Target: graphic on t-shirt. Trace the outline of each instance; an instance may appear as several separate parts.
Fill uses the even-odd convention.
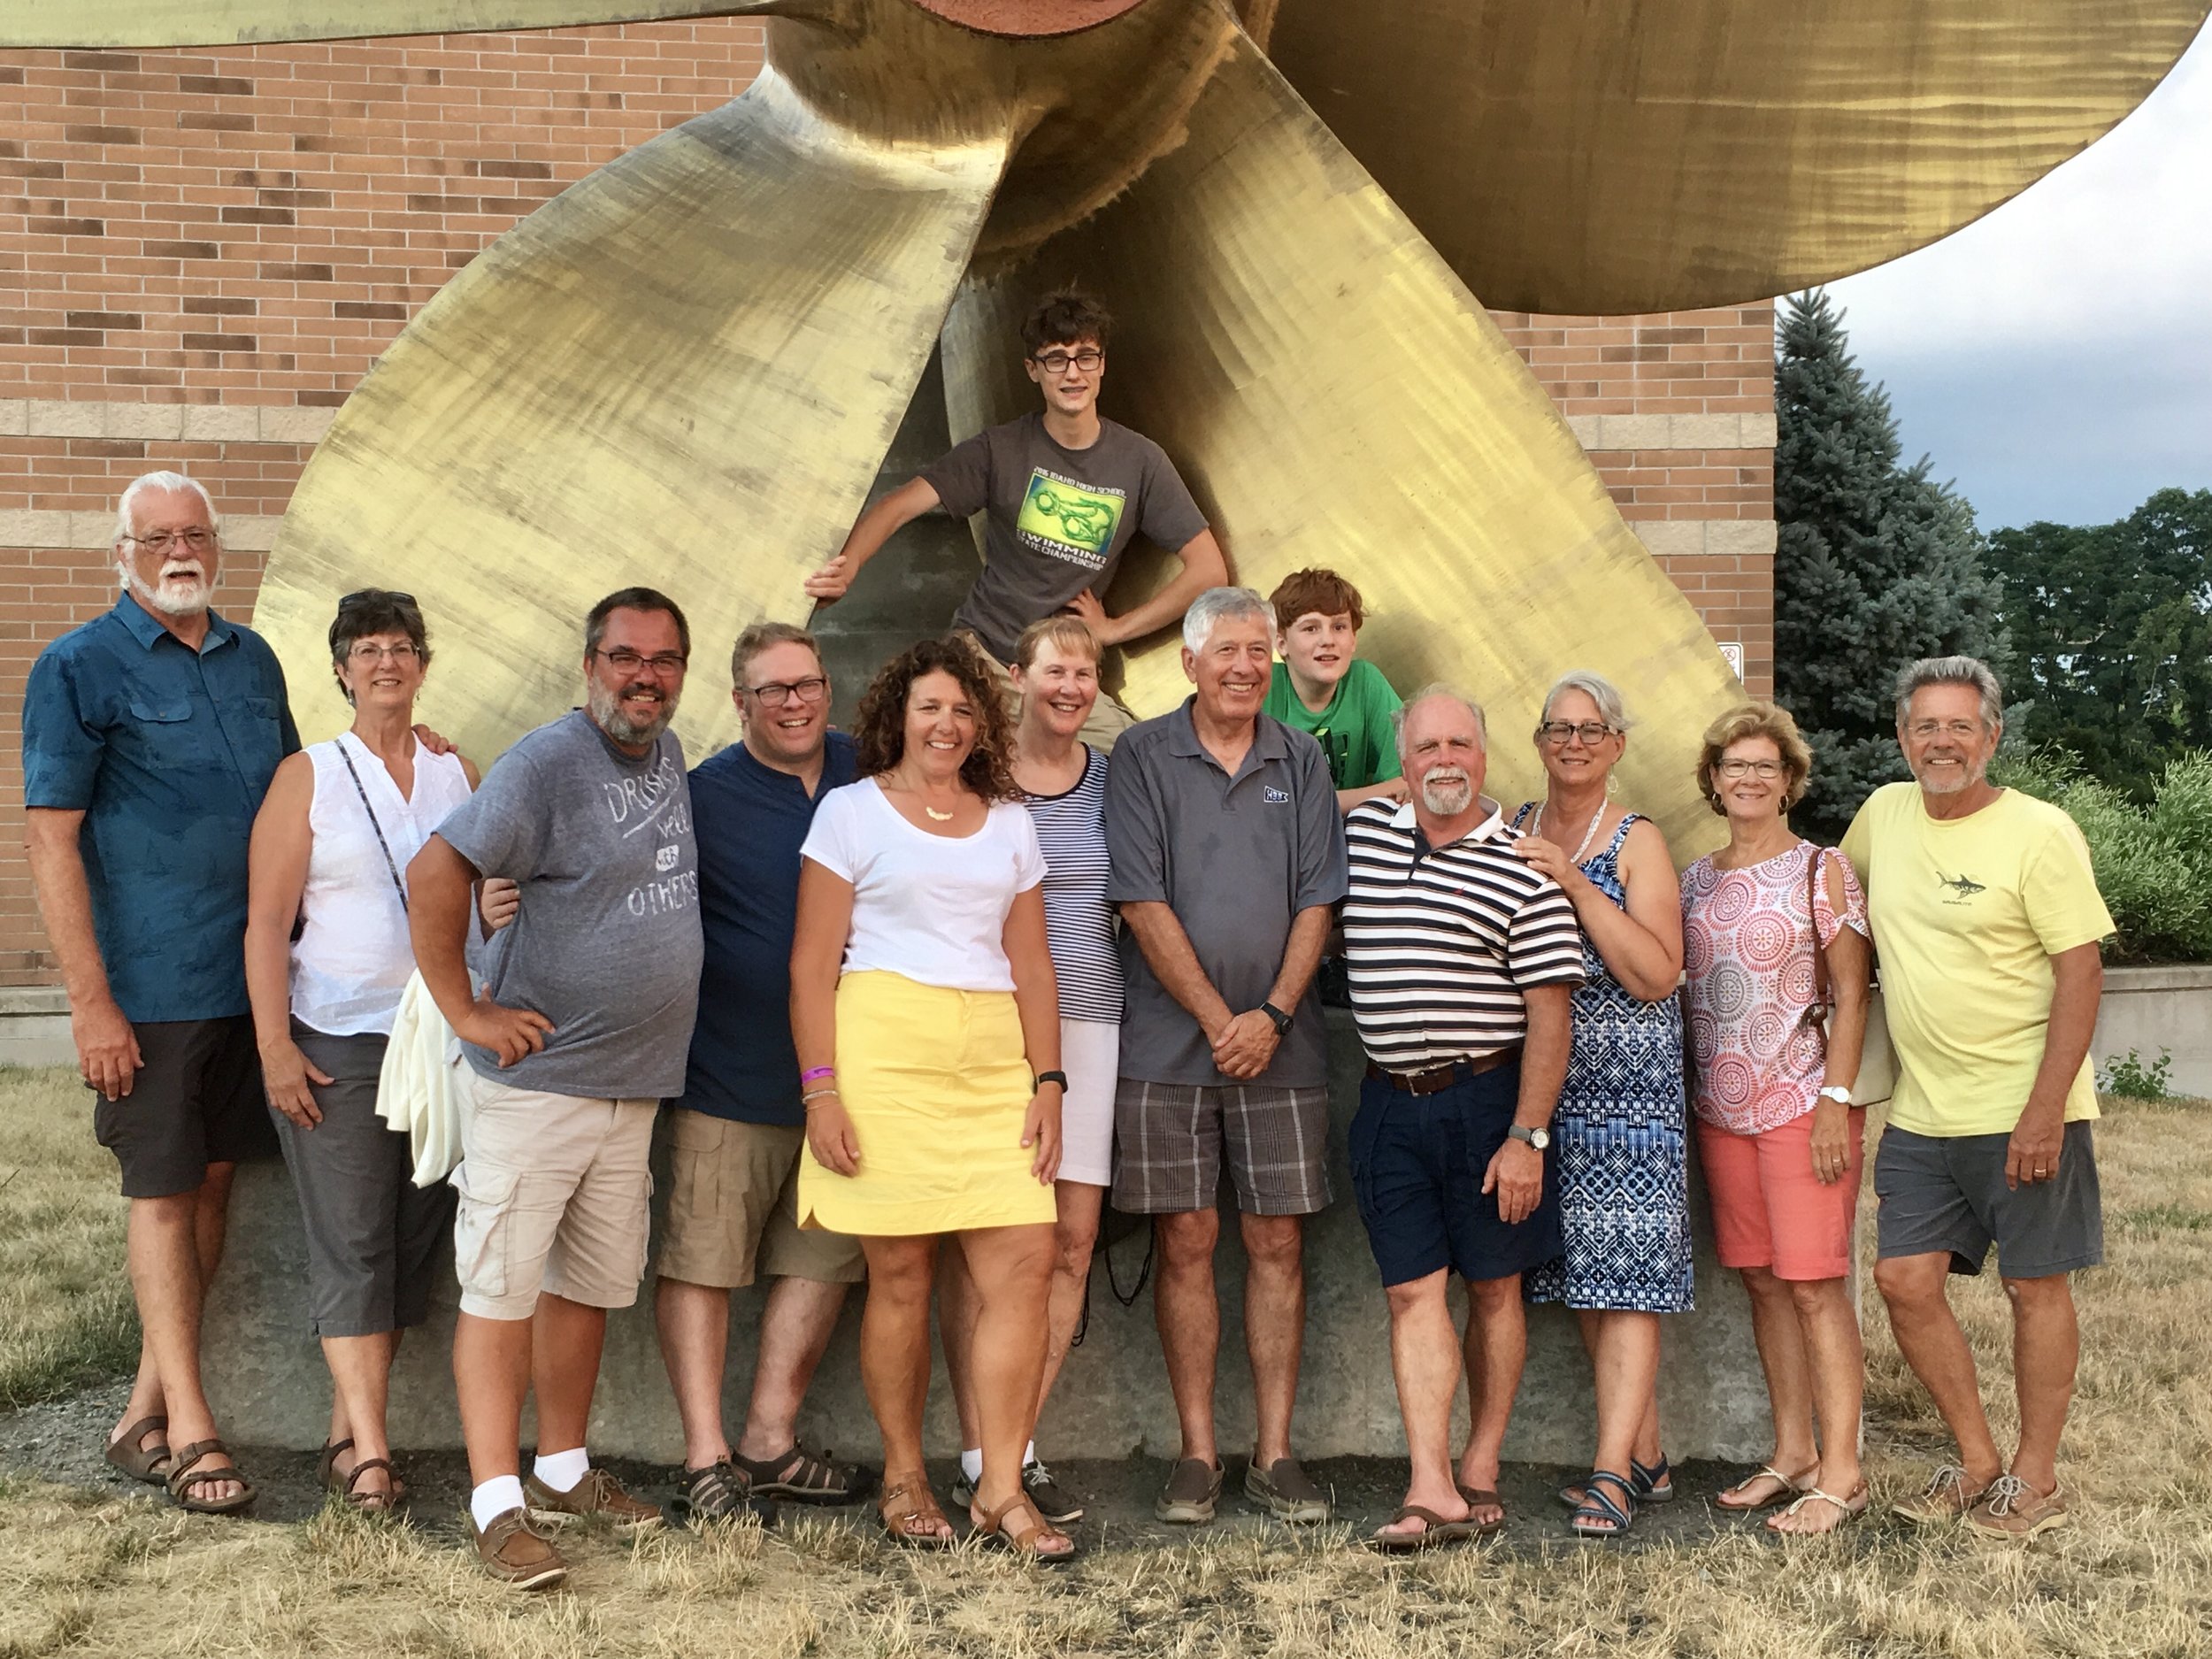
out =
[[[1102,567],[1126,503],[1125,492],[1089,486],[1060,477],[1040,466],[1033,469],[1016,524],[1016,534],[1026,546],[1065,561],[1094,569]]]
[[[1960,904],[1970,902],[1972,898],[1986,890],[1985,886],[1975,881],[1962,873],[1955,877],[1945,876],[1939,868],[1938,872],[1939,884],[1951,890],[1955,896],[1942,901],[1947,904]]]

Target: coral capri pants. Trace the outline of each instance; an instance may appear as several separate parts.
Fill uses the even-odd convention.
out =
[[[1725,1268],[1768,1268],[1780,1280],[1815,1280],[1846,1277],[1849,1268],[1856,1206],[1863,1170],[1864,1109],[1853,1108],[1849,1115],[1849,1162],[1843,1178],[1824,1185],[1814,1173],[1810,1147],[1814,1114],[1809,1110],[1780,1126],[1741,1135],[1698,1118],[1695,1125],[1701,1161],[1712,1210],[1718,1260]]]

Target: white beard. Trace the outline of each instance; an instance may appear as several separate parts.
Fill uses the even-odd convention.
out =
[[[131,592],[148,608],[172,618],[187,618],[204,613],[211,604],[212,586],[203,574],[178,577],[165,572],[158,583],[145,583],[127,562],[118,559],[115,569]]]

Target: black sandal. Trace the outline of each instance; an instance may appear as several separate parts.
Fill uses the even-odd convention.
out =
[[[752,1490],[766,1496],[816,1505],[844,1505],[860,1501],[874,1487],[876,1479],[872,1471],[856,1464],[839,1464],[827,1448],[818,1456],[795,1441],[782,1455],[757,1461],[733,1452],[728,1462],[749,1481]]]
[[[740,1519],[750,1515],[765,1526],[774,1525],[777,1517],[775,1505],[756,1494],[744,1475],[725,1458],[701,1469],[682,1471],[683,1489],[672,1505],[684,1524]]]
[[[211,1454],[229,1457],[228,1449],[219,1438],[191,1444],[173,1453],[174,1463],[165,1483],[170,1498],[180,1508],[191,1512],[212,1515],[235,1514],[254,1503],[257,1491],[234,1463],[219,1469],[204,1470],[196,1467]],[[196,1488],[227,1482],[236,1483],[242,1489],[238,1495],[226,1500],[204,1500],[188,1495]]]
[[[1570,1519],[1571,1529],[1579,1537],[1607,1540],[1624,1537],[1632,1525],[1636,1506],[1635,1494],[1629,1479],[1611,1471],[1594,1470],[1584,1484],[1584,1498]],[[1609,1483],[1621,1493],[1617,1502],[1602,1489]]]

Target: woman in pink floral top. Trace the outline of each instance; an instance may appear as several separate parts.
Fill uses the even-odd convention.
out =
[[[1721,1508],[1754,1511],[1787,1502],[1766,1524],[1778,1533],[1821,1533],[1864,1511],[1868,1498],[1857,1456],[1864,1360],[1847,1285],[1865,1112],[1849,1103],[1867,1015],[1870,957],[1863,895],[1847,860],[1796,837],[1786,816],[1805,790],[1811,757],[1790,714],[1768,703],[1751,703],[1716,721],[1706,733],[1698,774],[1701,789],[1731,829],[1730,846],[1693,864],[1681,878],[1688,1022],[1698,1142],[1722,1265],[1739,1269],[1749,1294],[1775,1426],[1775,1452],[1763,1469],[1718,1495]],[[1823,957],[1834,1004],[1832,1037],[1818,1024],[1816,951]]]

